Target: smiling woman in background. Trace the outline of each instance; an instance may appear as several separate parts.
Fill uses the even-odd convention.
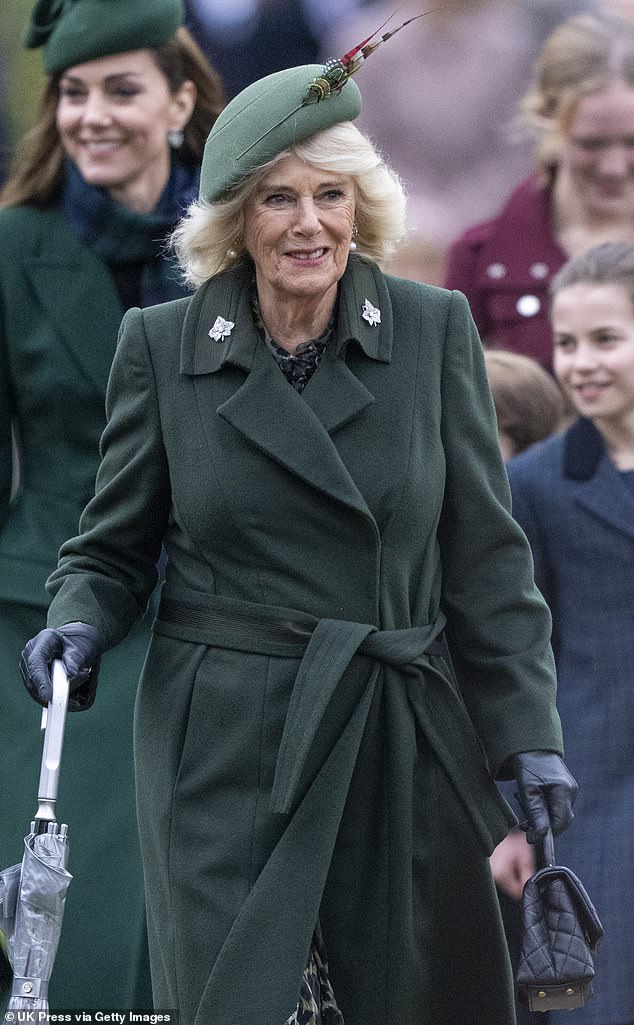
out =
[[[37,718],[29,718],[14,669],[26,633],[44,626],[48,599],[44,586],[63,540],[77,528],[81,510],[93,492],[105,415],[105,391],[121,318],[130,306],[146,306],[185,294],[172,262],[164,256],[165,239],[197,191],[204,141],[224,101],[219,80],[183,26],[181,0],[75,0],[74,4],[40,0],[33,13],[27,46],[43,46],[48,78],[35,126],[18,148],[11,175],[0,197],[0,667],[2,782],[0,793],[0,866],[10,865],[21,856],[21,839],[33,814],[41,749]],[[51,990],[51,998],[60,1007],[150,1007],[141,867],[137,849],[131,737],[135,687],[150,633],[144,621],[115,655],[103,660],[104,691],[99,722],[91,716],[73,718],[67,728],[60,789],[60,811],[71,826],[73,880]],[[13,455],[12,430],[17,442],[17,467]]]

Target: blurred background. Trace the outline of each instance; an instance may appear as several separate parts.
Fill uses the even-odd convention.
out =
[[[441,282],[448,245],[468,226],[492,215],[508,192],[532,169],[531,143],[513,138],[512,122],[543,41],[558,23],[577,12],[607,8],[634,17],[633,0],[408,0],[186,0],[188,26],[221,75],[228,98],[262,75],[296,64],[315,62],[343,53],[380,26],[392,14],[388,29],[425,10],[431,12],[388,42],[384,51],[361,70],[360,83],[366,104],[358,122],[405,181],[410,200],[411,237],[394,272],[421,280]],[[40,52],[25,51],[22,43],[34,0],[2,0],[0,19],[0,181],[6,174],[12,147],[32,121],[43,80]]]
[[[32,0],[3,0],[0,16],[0,176],[5,177],[11,147],[31,124],[44,78],[41,67],[41,56],[39,52],[24,50],[22,43],[33,5]]]

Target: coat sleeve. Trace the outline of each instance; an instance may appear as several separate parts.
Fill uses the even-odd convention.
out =
[[[463,699],[482,741],[493,773],[497,775],[503,762],[514,753],[531,750],[562,751],[561,729],[555,705],[556,686],[554,663],[550,642],[551,622],[548,607],[534,584],[531,552],[524,533],[512,517],[508,483],[498,446],[495,413],[488,386],[480,340],[463,295],[454,291],[447,323],[442,388],[442,430],[446,464],[446,481],[439,533],[443,577],[442,604],[448,619],[448,640]]]
[[[97,477],[95,496],[85,508],[80,521],[80,534],[62,545],[58,567],[47,580],[47,589],[54,597],[47,622],[53,627],[71,621],[84,621],[98,629],[109,648],[121,640],[145,610],[149,597],[157,582],[157,564],[170,507],[169,471],[162,437],[156,383],[141,310],[128,311],[122,322],[118,345],[109,380],[106,402],[107,424],[101,440],[101,463]]]

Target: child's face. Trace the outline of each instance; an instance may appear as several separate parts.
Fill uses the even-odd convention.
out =
[[[614,284],[600,285],[580,283],[561,289],[554,297],[551,316],[554,335],[554,369],[557,379],[579,414],[592,419],[599,427],[602,422],[616,426],[634,418],[634,305],[624,287]]]

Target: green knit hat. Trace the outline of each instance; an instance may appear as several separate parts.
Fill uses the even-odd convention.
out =
[[[90,60],[129,51],[156,47],[168,41],[185,21],[183,0],[37,0],[25,41],[26,48],[44,47],[44,70],[50,74]]]
[[[214,124],[206,142],[201,169],[200,198],[212,202],[225,198],[231,189],[243,182],[255,170],[285,150],[334,125],[356,119],[361,109],[361,95],[355,81],[344,80],[340,87],[324,77],[329,65],[303,65],[271,74],[245,88],[226,106]]]

